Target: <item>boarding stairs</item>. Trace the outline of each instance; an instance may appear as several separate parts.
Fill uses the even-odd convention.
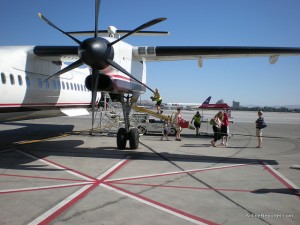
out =
[[[116,133],[119,128],[121,123],[123,122],[121,106],[114,104],[107,103],[106,107],[99,107],[99,108],[96,112],[96,121],[98,121],[95,130],[101,133],[108,133],[108,134],[112,133]]]
[[[158,118],[162,120],[167,120],[171,123],[172,123],[172,119],[173,113],[172,116],[170,116],[159,114],[157,112],[147,109],[146,108],[135,105],[131,107],[133,108],[131,109],[133,109],[138,112],[146,113],[154,117]],[[181,124],[180,123],[181,128],[183,128],[196,129],[191,125],[189,123],[189,121],[183,120]]]
[[[135,105],[134,106],[133,104],[132,109],[138,112],[145,113],[146,113],[154,117],[158,118],[162,120],[167,120],[171,121],[171,117],[166,115],[160,114],[159,114],[156,112],[149,109],[146,109],[146,108]]]

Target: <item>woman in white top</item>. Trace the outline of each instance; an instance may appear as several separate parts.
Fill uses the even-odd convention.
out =
[[[212,126],[214,134],[214,138],[211,142],[211,144],[214,146],[212,147],[216,147],[216,142],[221,139],[221,132],[220,127],[221,129],[221,123],[223,115],[223,113],[224,112],[220,111],[214,116],[213,120],[214,120],[213,128]]]
[[[173,121],[173,125],[176,130],[176,139],[174,140],[178,141],[182,141],[181,140],[180,134],[182,129],[181,127],[182,117],[181,109],[179,108],[177,108],[177,112],[175,114]]]

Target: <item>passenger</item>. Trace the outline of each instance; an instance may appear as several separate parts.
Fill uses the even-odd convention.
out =
[[[169,120],[167,119],[165,119],[163,123],[163,128],[161,140],[163,140],[164,136],[168,142],[169,141],[168,136],[168,135],[170,131],[170,127]]]
[[[222,141],[221,145],[226,146],[228,145],[228,141],[229,127],[229,121],[228,116],[226,112],[223,113],[223,118],[221,122],[221,133]]]
[[[260,111],[258,113],[258,119],[255,121],[256,125],[256,135],[258,139],[258,146],[255,148],[262,148],[262,134],[263,128],[265,128],[267,126],[264,121],[264,118],[262,117],[263,113],[264,112]]]
[[[221,139],[220,130],[221,123],[223,115],[223,112],[221,111],[219,111],[213,118],[211,121],[211,125],[213,125],[214,138],[211,142],[211,144],[214,146],[212,147],[216,147],[216,142]]]
[[[181,141],[181,137],[180,135],[182,128],[181,129],[182,117],[181,108],[177,108],[177,112],[175,113],[173,121],[173,125],[176,130],[176,139],[174,140],[178,141]]]
[[[201,116],[198,110],[195,115],[193,117],[190,123],[191,123],[191,125],[194,120],[194,125],[196,129],[196,136],[200,135],[199,130],[201,126]]]
[[[156,88],[153,96],[149,97],[153,100],[151,101],[156,101],[156,105],[155,105],[157,110],[157,114],[162,114],[163,112],[160,107],[160,106],[162,102],[162,98],[160,96],[159,90]]]

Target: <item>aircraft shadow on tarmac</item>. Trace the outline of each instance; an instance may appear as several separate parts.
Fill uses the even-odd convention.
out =
[[[280,188],[278,189],[258,189],[254,191],[252,191],[252,193],[259,194],[264,194],[273,193],[284,194],[298,196],[300,197],[300,196],[297,190],[295,189],[284,188]]]
[[[49,156],[80,157],[106,158],[109,159],[122,159],[129,156],[131,159],[138,160],[147,160],[181,162],[203,162],[207,163],[250,164],[260,163],[264,162],[270,165],[278,165],[277,161],[267,159],[245,158],[237,158],[199,155],[168,153],[173,151],[164,148],[164,152],[158,152],[148,146],[140,144],[148,149],[146,151],[132,150],[128,149],[120,150],[110,144],[103,142],[99,142],[100,147],[92,148],[87,148],[81,147],[85,142],[81,140],[50,140],[52,141],[34,143],[34,149],[32,144],[12,144],[12,143],[25,140],[29,142],[31,140],[52,138],[53,137],[68,133],[73,133],[74,125],[63,125],[16,123],[4,123],[10,125],[23,126],[19,128],[11,130],[0,131],[0,150],[3,150],[10,143],[10,148],[15,149],[37,155],[38,158],[43,158]],[[16,160],[16,156],[17,152],[13,151],[8,151],[10,152],[1,153],[6,155],[6,162],[0,161],[0,168],[7,168],[9,163],[16,163],[15,167],[28,170],[32,169],[37,170],[44,170],[43,166],[31,166],[26,164],[36,160],[25,156]],[[105,136],[108,138],[117,138],[114,136]],[[182,146],[185,147],[196,147],[194,146]],[[98,136],[95,136],[95,138],[102,138]],[[206,145],[202,147],[207,147],[210,145]],[[11,153],[14,155],[10,157]],[[9,161],[8,158],[12,158]]]
[[[21,145],[16,148],[20,151],[34,155],[38,158],[46,158],[49,156],[76,157],[81,157],[105,159],[123,159],[129,156],[131,160],[168,161],[173,163],[180,162],[200,162],[218,164],[218,163],[225,164],[255,164],[264,162],[270,165],[278,165],[277,161],[273,160],[265,159],[239,158],[234,158],[211,156],[199,155],[181,154],[169,153],[167,149],[163,152],[159,152],[159,153],[152,149],[148,152],[128,149],[122,150],[117,149],[116,147],[106,146],[102,143],[103,146],[95,148],[84,148],[80,147],[85,143],[81,140],[66,140],[56,141],[52,141],[42,142],[34,144],[34,149],[32,144],[26,145]],[[24,156],[15,160],[17,158],[16,154],[21,154],[14,151],[10,151],[2,154],[6,154],[6,161],[0,160],[0,168],[7,168],[9,163],[14,163],[14,169],[35,170],[44,170],[43,166],[30,166],[29,163],[37,160],[30,157]],[[12,158],[9,161],[8,158]]]
[[[6,130],[0,131],[0,149],[8,145],[12,145],[13,143],[26,140],[27,141],[29,141],[39,139],[44,139],[53,137],[61,135],[68,132],[72,132],[74,128],[74,125],[60,125],[54,124],[56,125],[48,124],[43,124],[21,123],[15,123],[11,122],[9,123],[2,123],[3,125],[7,125],[16,126],[19,128],[8,130]]]

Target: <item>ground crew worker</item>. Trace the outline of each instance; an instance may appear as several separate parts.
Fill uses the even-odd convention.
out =
[[[151,101],[156,101],[156,106],[155,104],[157,111],[158,114],[162,114],[163,110],[162,112],[160,106],[162,102],[162,98],[160,96],[159,90],[156,88],[153,96],[149,97],[153,100]]]
[[[199,112],[198,110],[195,115],[193,117],[191,121],[191,125],[194,120],[194,125],[196,129],[196,136],[200,135],[199,130],[201,126],[201,116]]]

